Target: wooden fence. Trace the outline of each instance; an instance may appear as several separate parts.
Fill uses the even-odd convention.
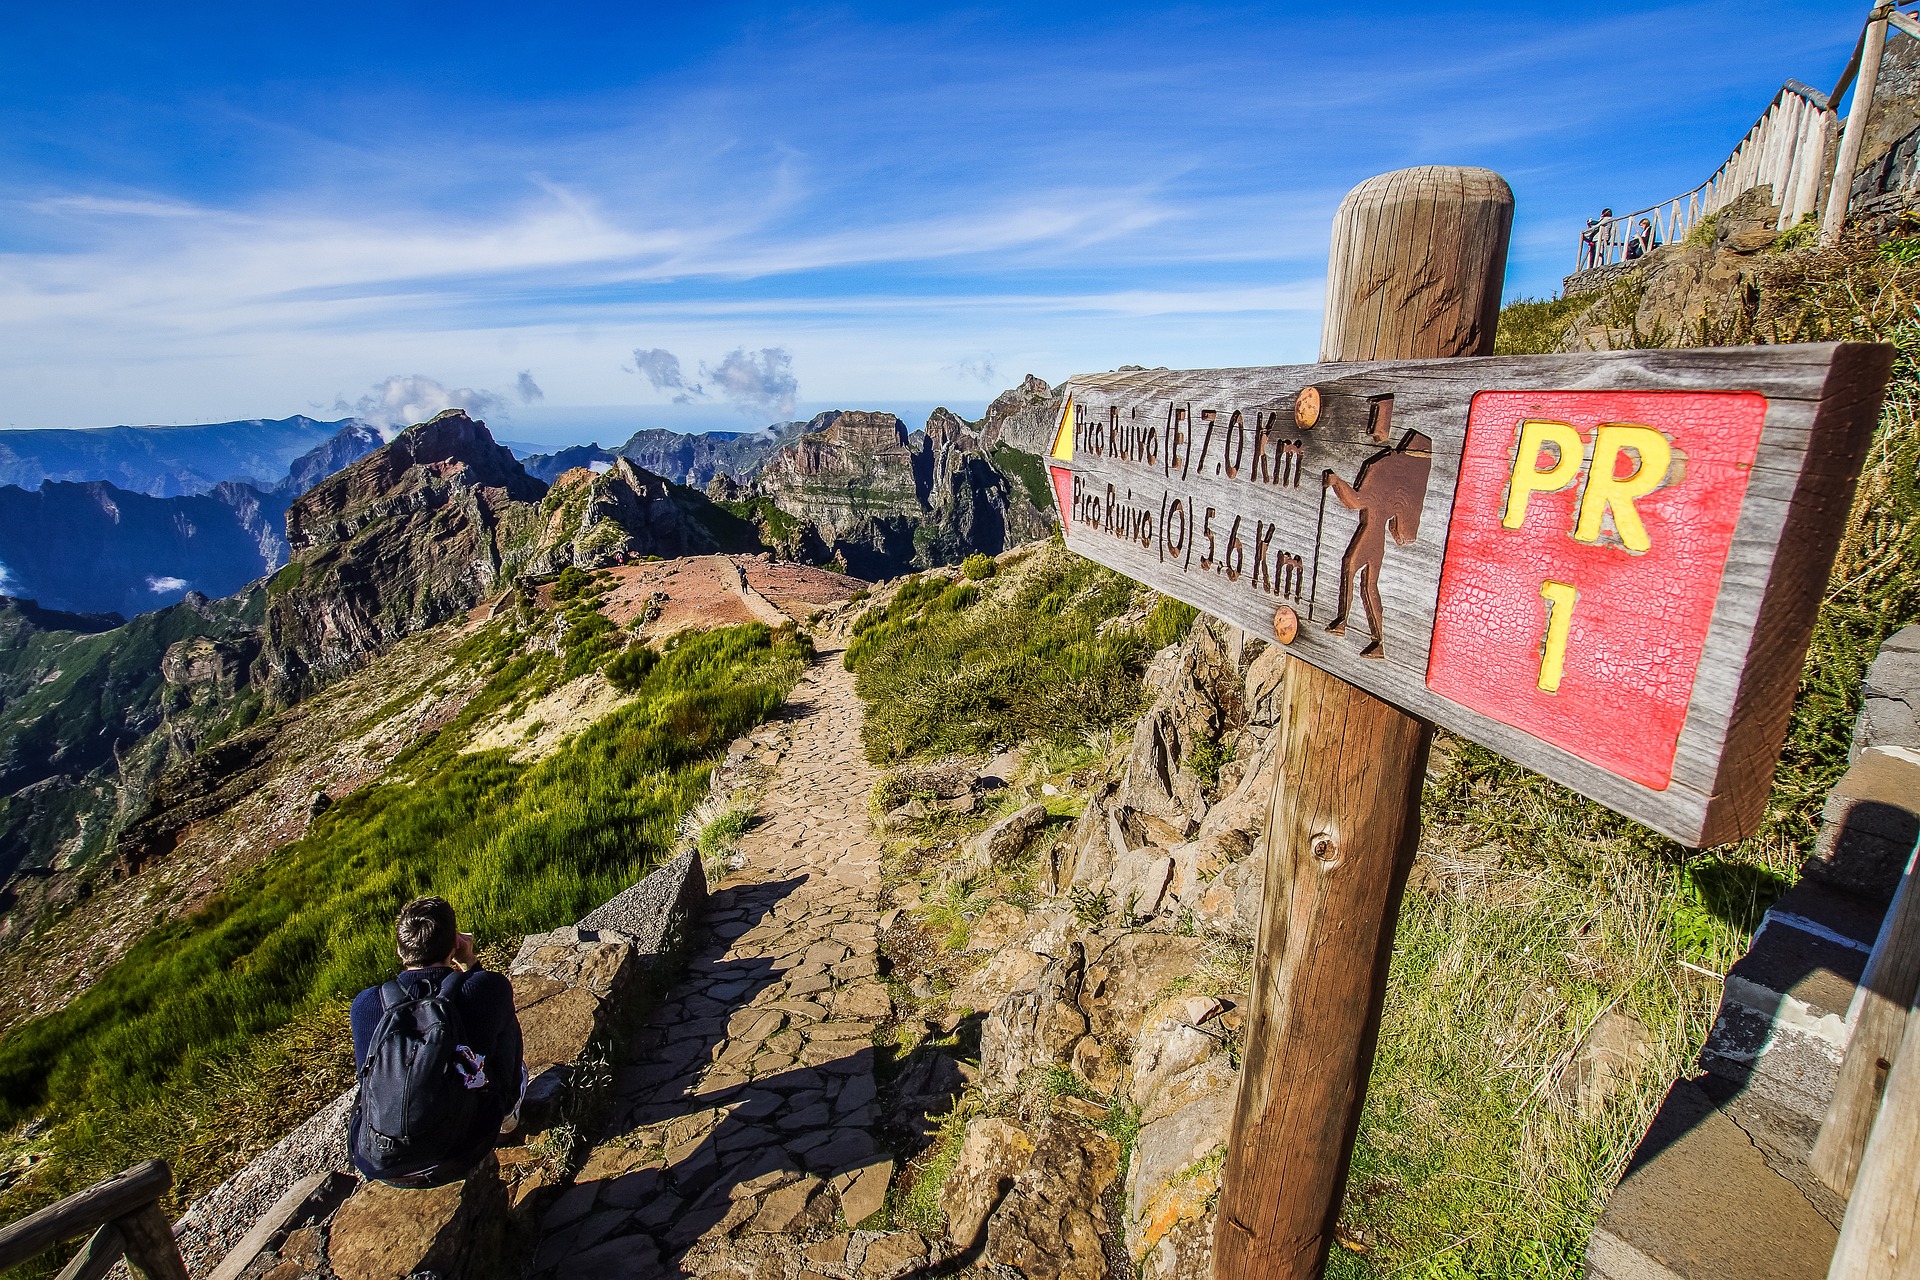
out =
[[[1827,96],[1795,80],[1788,80],[1721,166],[1696,188],[1646,208],[1607,218],[1581,233],[1577,269],[1623,262],[1643,218],[1650,224],[1650,242],[1641,249],[1682,241],[1696,224],[1757,185],[1771,185],[1781,211],[1777,226],[1782,230],[1797,224],[1805,214],[1815,212],[1838,124]]]
[[[60,1242],[87,1236],[80,1251],[59,1274],[58,1280],[102,1280],[123,1257],[136,1280],[188,1280],[188,1274],[172,1235],[171,1223],[159,1202],[171,1186],[171,1174],[166,1162],[154,1158],[0,1229],[0,1272],[56,1247]]]

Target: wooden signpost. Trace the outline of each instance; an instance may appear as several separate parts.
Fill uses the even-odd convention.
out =
[[[1691,846],[1750,835],[1760,820],[1811,630],[1890,370],[1890,348],[1847,344],[1479,359],[1491,350],[1512,205],[1506,183],[1487,170],[1425,168],[1384,175],[1354,189],[1336,219],[1321,365],[1200,371],[1134,370],[1072,378],[1048,464],[1068,547],[1287,649],[1286,703],[1248,1047],[1215,1240],[1216,1275],[1237,1280],[1318,1275],[1326,1260],[1369,1071],[1400,897],[1418,837],[1418,799],[1432,724],[1444,725]]]

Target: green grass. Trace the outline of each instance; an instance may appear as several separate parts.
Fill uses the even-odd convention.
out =
[[[1495,355],[1546,353],[1556,351],[1567,328],[1580,313],[1595,300],[1589,295],[1546,299],[1523,299],[1507,304],[1500,313],[1495,338]]]
[[[1154,649],[1142,629],[1099,626],[1127,611],[1138,589],[1131,581],[1053,545],[987,582],[949,585],[939,578],[909,578],[885,608],[870,607],[857,620],[844,661],[857,675],[856,686],[868,709],[862,736],[870,760],[891,764],[914,756],[981,753],[996,746],[1032,740],[1077,745],[1085,734],[1125,720],[1145,707],[1145,693],[1139,677]]]
[[[484,945],[568,922],[635,880],[673,847],[679,816],[703,794],[716,753],[779,707],[806,661],[802,643],[759,624],[676,636],[638,685],[639,696],[534,765],[515,765],[505,749],[466,754],[458,749],[489,716],[555,684],[583,651],[535,655],[505,621],[470,642],[463,656],[493,668],[486,685],[454,721],[400,753],[386,777],[336,802],[304,836],[241,877],[195,914],[157,927],[65,1010],[22,1025],[0,1043],[0,1127],[42,1113],[54,1122],[52,1151],[31,1184],[0,1199],[1,1219],[151,1155],[168,1158],[182,1199],[229,1172],[235,1150],[264,1138],[227,1104],[239,1064],[248,1076],[290,1082],[317,1068],[311,1058],[272,1052],[277,1039],[304,1028],[337,1056],[345,1044],[344,1000],[392,971],[392,918],[403,901],[426,892],[446,896]]]

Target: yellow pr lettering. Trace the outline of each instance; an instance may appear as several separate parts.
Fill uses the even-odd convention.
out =
[[[1537,687],[1548,694],[1556,694],[1562,678],[1573,609],[1579,594],[1572,585],[1548,580],[1541,585],[1541,594],[1545,601],[1548,615]]]
[[[1667,476],[1672,457],[1671,443],[1658,431],[1644,426],[1612,424],[1598,427],[1594,453],[1573,536],[1576,540],[1592,543],[1600,538],[1604,513],[1611,508],[1614,526],[1623,546],[1632,553],[1646,552],[1651,542],[1633,502],[1658,488]],[[1635,454],[1635,469],[1625,477],[1616,476],[1617,461],[1625,450]]]
[[[1557,422],[1528,420],[1523,423],[1511,477],[1507,502],[1502,524],[1508,529],[1518,529],[1524,523],[1530,493],[1551,492],[1567,487],[1576,478],[1583,460],[1584,448],[1580,435],[1571,425]],[[1556,459],[1548,469],[1542,470],[1537,466],[1543,447],[1554,448]]]

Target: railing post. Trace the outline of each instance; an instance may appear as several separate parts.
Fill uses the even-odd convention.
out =
[[[1851,178],[1860,152],[1877,83],[1877,76],[1885,44],[1888,24],[1884,17],[1874,17],[1868,23],[1864,36],[1859,69],[1833,172],[1833,183],[1822,219],[1820,242],[1824,245],[1836,244],[1844,226],[1850,203]],[[1878,15],[1882,6],[1876,5],[1873,12]]]

